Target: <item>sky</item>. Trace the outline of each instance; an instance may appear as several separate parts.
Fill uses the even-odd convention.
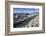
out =
[[[13,8],[13,13],[32,13],[39,12],[39,9],[37,8]]]

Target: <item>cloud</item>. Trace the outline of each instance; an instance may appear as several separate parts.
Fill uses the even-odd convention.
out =
[[[13,8],[13,12],[16,13],[30,13],[39,12],[39,9],[37,8]]]

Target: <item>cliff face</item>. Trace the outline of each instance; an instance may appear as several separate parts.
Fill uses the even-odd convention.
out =
[[[23,14],[19,15],[15,15],[20,17],[17,18],[15,16],[14,21],[14,27],[35,27],[39,26],[39,14],[35,13],[36,14],[32,13],[34,14],[22,15]]]
[[[38,27],[39,25],[39,15],[38,15],[33,19],[26,25],[24,26],[27,27]]]

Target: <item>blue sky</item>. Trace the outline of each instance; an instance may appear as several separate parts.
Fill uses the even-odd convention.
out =
[[[37,8],[13,8],[13,13],[32,13],[39,12],[39,9]]]

